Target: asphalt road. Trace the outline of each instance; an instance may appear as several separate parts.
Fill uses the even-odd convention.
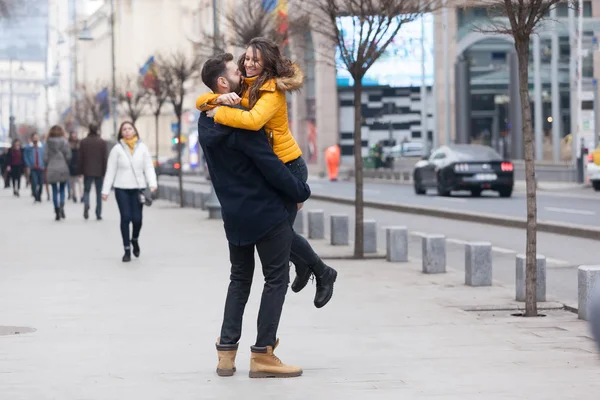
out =
[[[370,209],[365,209],[365,218],[375,219],[378,223],[378,243],[380,248],[385,247],[385,233],[383,227],[394,225],[406,226],[412,234],[410,244],[410,256],[416,258],[421,256],[419,233],[432,233],[445,235],[447,239],[447,261],[450,268],[464,270],[464,244],[471,241],[487,241],[493,244],[494,283],[513,287],[515,280],[515,256],[525,252],[525,230],[424,216]],[[538,253],[547,257],[548,265],[547,277],[549,298],[576,306],[577,302],[577,268],[581,265],[600,264],[598,252],[598,241],[546,233],[538,233]],[[438,198],[434,196],[415,196],[411,186],[378,184],[366,184],[365,197],[373,200],[390,201],[439,207],[525,217],[525,197],[523,192],[516,192],[513,198],[503,199],[490,195],[479,198],[460,197],[450,198]],[[590,189],[573,189],[568,192],[538,192],[538,201],[540,212],[546,219],[577,224],[594,225],[593,220],[600,221],[595,210],[600,198]],[[314,193],[353,197],[354,183],[311,180],[310,184]],[[350,206],[319,201],[309,200],[304,209],[324,209],[327,218],[334,213],[347,213],[350,217],[350,222],[353,227],[354,208]],[[204,179],[197,177],[186,177],[186,186],[201,186],[205,192],[209,190]],[[166,181],[177,182],[174,178],[160,177]],[[572,210],[590,212],[584,214]],[[351,228],[351,241],[354,235]]]
[[[451,197],[440,197],[430,190],[426,196],[415,195],[412,185],[407,185],[376,183],[367,183],[364,187],[364,194],[365,200],[386,202],[438,208],[449,210],[463,211],[524,218],[526,217],[526,197],[524,191],[515,190],[511,198],[501,198],[494,192],[484,192],[481,198],[471,198],[469,192],[457,192]],[[556,222],[596,227],[600,227],[600,193],[596,193],[590,188],[572,188],[567,191],[537,191],[538,221]],[[353,199],[355,194],[355,186],[353,182],[330,182],[326,180],[310,178],[309,182],[313,193],[323,195],[335,196]],[[203,182],[205,178],[197,177],[185,177],[188,182]]]

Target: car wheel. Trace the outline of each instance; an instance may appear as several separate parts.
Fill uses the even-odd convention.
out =
[[[499,193],[500,197],[506,198],[511,197],[513,189],[512,187],[508,188],[504,188],[499,190]]]
[[[600,181],[592,181],[592,185],[594,190],[596,191],[600,191]]]
[[[480,197],[482,193],[482,190],[480,189],[475,189],[471,190],[471,196],[474,197]]]
[[[447,197],[450,196],[451,192],[452,191],[445,189],[440,181],[440,179],[438,175],[437,184],[437,192],[439,196]]]
[[[421,185],[421,180],[418,174],[416,172],[413,177],[414,186],[414,190],[416,195],[425,195],[426,193],[426,189],[424,189]]]

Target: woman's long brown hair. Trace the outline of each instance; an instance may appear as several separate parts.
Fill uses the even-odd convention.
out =
[[[59,137],[65,137],[65,133],[64,129],[60,126],[59,125],[55,125],[51,127],[48,134],[48,138]]]
[[[263,59],[263,71],[260,75],[249,88],[244,82],[241,92],[249,90],[249,107],[253,108],[260,96],[260,88],[270,79],[285,77],[292,77],[294,74],[293,64],[291,60],[283,55],[277,45],[272,40],[262,37],[257,37],[250,41],[247,48],[252,48],[255,59],[257,55],[257,51],[260,51]],[[245,52],[238,61],[238,66],[243,75],[246,76],[246,71],[244,66],[245,56]]]

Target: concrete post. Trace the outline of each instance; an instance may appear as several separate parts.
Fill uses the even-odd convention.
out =
[[[378,252],[377,251],[377,224],[375,220],[364,220],[364,248],[364,254],[374,253]]]
[[[311,239],[324,239],[325,235],[324,216],[324,210],[308,210],[308,237]]]
[[[194,200],[195,194],[192,190],[188,189],[184,190],[184,206],[187,207],[193,207],[194,205]]]
[[[349,244],[349,216],[344,214],[336,214],[330,216],[330,227],[331,245],[336,246],[344,246]]]
[[[446,273],[446,243],[444,235],[424,235],[422,238],[422,272],[427,274]]]
[[[408,231],[406,227],[400,226],[402,227],[390,227],[386,228],[386,260],[389,262],[408,262]]]
[[[592,303],[592,299],[595,292],[600,289],[600,265],[586,266],[579,266],[578,273],[578,315],[581,320],[589,320],[590,312],[590,307]]]
[[[209,219],[222,219],[221,206],[219,201],[213,188],[211,186],[211,191],[207,198],[205,198],[205,204],[207,209],[209,213]]]
[[[203,192],[195,192],[194,194],[194,198],[193,207],[195,208],[204,209],[204,197],[205,193]]]
[[[525,301],[526,297],[526,256],[520,254],[516,256],[516,301]],[[546,258],[542,255],[537,255],[536,260],[536,273],[537,277],[536,286],[536,302],[546,302]]]
[[[471,136],[471,87],[470,83],[471,79],[470,74],[470,68],[469,61],[462,57],[455,65],[455,77],[456,87],[461,88],[455,92],[456,100],[456,144],[468,144]]]
[[[485,242],[473,242],[467,244],[465,247],[465,284],[469,286],[492,286],[492,247],[491,243]]]
[[[304,214],[302,209],[299,209],[293,226],[294,231],[299,234],[304,234]]]

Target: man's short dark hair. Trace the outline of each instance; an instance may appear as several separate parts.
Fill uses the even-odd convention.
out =
[[[97,125],[96,125],[92,123],[92,124],[89,125],[89,134],[96,135],[98,134],[98,129]]]
[[[208,87],[215,92],[217,92],[217,81],[219,77],[223,76],[226,70],[226,64],[234,60],[233,54],[229,53],[224,53],[213,57],[206,61],[202,69],[201,75],[203,83]]]

